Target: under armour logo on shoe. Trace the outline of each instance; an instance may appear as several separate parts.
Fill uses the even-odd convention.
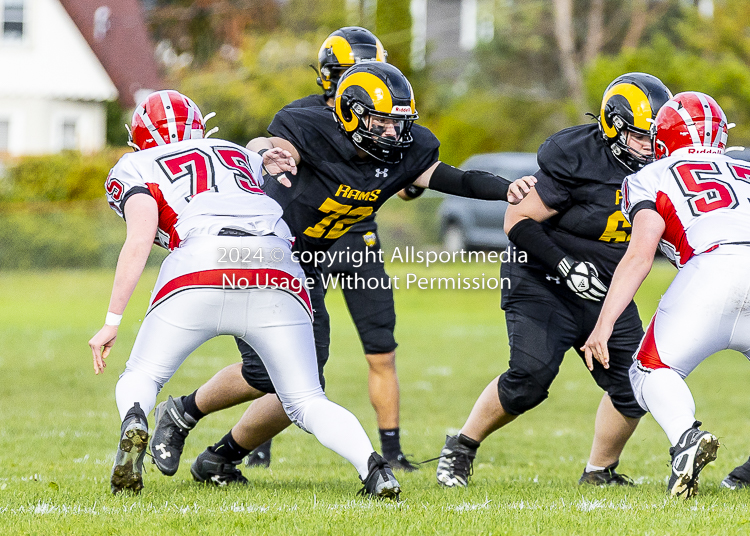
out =
[[[166,450],[166,446],[163,442],[158,445],[154,446],[155,449],[161,451],[160,458],[165,459],[169,457],[171,457],[171,453]]]
[[[382,168],[384,169],[377,168],[375,171],[375,177],[378,178],[382,177],[387,179],[388,175],[388,168]]]

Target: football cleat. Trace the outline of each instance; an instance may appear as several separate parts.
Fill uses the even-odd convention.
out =
[[[446,441],[440,455],[437,470],[437,480],[442,486],[449,487],[467,487],[469,479],[473,473],[473,461],[476,456],[476,450],[459,442],[458,436],[446,436]]]
[[[732,470],[729,474],[721,483],[721,487],[727,488],[733,490],[737,490],[750,487],[750,458],[748,461]]]
[[[232,461],[212,451],[212,447],[209,447],[199,455],[191,467],[191,474],[196,481],[222,487],[231,484],[238,484],[247,485],[248,481],[237,467],[242,460]]]
[[[597,470],[588,472],[585,469],[579,480],[579,485],[586,484],[600,486],[635,486],[635,482],[626,475],[618,473],[615,470],[619,463],[618,461],[601,470]]]
[[[402,452],[399,452],[398,455],[392,458],[387,458],[386,460],[393,470],[398,470],[406,472],[411,472],[418,471],[419,467],[416,466],[410,462]]]
[[[373,452],[368,460],[368,474],[364,480],[361,479],[364,487],[359,490],[358,495],[384,499],[390,499],[398,501],[401,490],[400,485],[394,476],[390,466],[378,453]]]
[[[153,462],[162,473],[168,476],[172,476],[177,472],[186,437],[197,421],[185,412],[181,398],[173,399],[170,395],[168,400],[157,405],[154,411],[155,425],[150,444]]]
[[[128,411],[122,424],[120,438],[111,477],[111,490],[114,495],[126,489],[138,494],[144,488],[142,479],[143,467],[143,462],[146,452],[146,448],[148,441],[148,424],[146,416],[140,407],[140,404],[136,402],[132,408]]]
[[[269,468],[271,461],[271,448],[272,440],[269,440],[262,444],[251,452],[245,459],[245,465],[248,467],[258,467]]]
[[[682,497],[686,499],[697,494],[698,478],[700,473],[705,466],[716,459],[719,445],[718,439],[710,433],[699,430],[700,422],[696,421],[693,426],[682,434],[677,444],[670,449],[672,472],[668,484],[668,493],[672,496]]]

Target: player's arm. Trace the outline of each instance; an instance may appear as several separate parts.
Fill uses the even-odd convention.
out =
[[[104,362],[116,340],[119,321],[142,273],[156,235],[158,220],[158,209],[155,199],[146,193],[135,193],[125,202],[124,213],[127,224],[127,235],[119,256],[105,325],[88,341],[93,355],[95,373],[100,374],[106,366]]]
[[[297,166],[301,160],[299,153],[292,143],[282,138],[276,137],[259,137],[253,139],[246,145],[247,149],[255,152],[261,155],[263,159],[263,169],[269,176],[277,180],[286,187],[290,187],[291,183],[285,175],[288,172],[296,176]]]
[[[655,251],[665,229],[665,221],[655,210],[645,209],[637,212],[634,217],[630,242],[626,253],[616,268],[611,285],[594,329],[582,348],[589,371],[593,369],[593,357],[605,367],[609,369],[609,357],[607,344],[616,321],[633,298],[652,267]]]
[[[465,197],[488,200],[505,200],[512,204],[517,204],[532,190],[537,178],[531,176],[526,176],[512,182],[504,178],[491,173],[477,170],[471,170],[465,171],[437,161],[424,172],[413,184],[418,187],[429,188],[445,193]]]
[[[509,206],[505,216],[504,229],[509,238],[515,245],[531,254],[535,259],[562,277],[569,289],[581,298],[599,302],[607,292],[607,287],[600,281],[598,271],[592,262],[579,261],[571,257],[551,239],[541,223],[559,212],[547,206],[539,195],[537,190],[533,189],[521,204]]]

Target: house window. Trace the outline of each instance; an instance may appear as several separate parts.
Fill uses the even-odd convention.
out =
[[[23,15],[24,9],[23,0],[5,0],[3,7],[3,39],[22,39],[24,28]]]
[[[8,152],[9,148],[9,120],[0,118],[0,153],[4,152]]]
[[[62,124],[62,150],[72,150],[76,149],[77,145],[76,134],[76,119],[65,119]]]

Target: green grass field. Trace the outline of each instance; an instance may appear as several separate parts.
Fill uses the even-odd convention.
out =
[[[412,474],[400,475],[403,492],[400,504],[371,501],[354,496],[360,485],[353,468],[298,429],[292,427],[276,438],[271,469],[243,469],[252,483],[246,488],[215,489],[193,483],[188,465],[207,446],[225,434],[244,410],[237,408],[207,417],[190,435],[179,473],[171,479],[148,466],[142,495],[111,497],[108,483],[119,427],[113,392],[143,315],[156,271],[145,274],[127,311],[105,375],[94,376],[87,341],[103,322],[113,275],[110,271],[0,272],[0,521],[5,534],[673,534],[729,534],[750,532],[750,493],[721,490],[718,482],[750,453],[747,389],[750,367],[740,354],[724,353],[704,362],[688,380],[698,404],[698,418],[723,441],[718,460],[703,472],[700,496],[687,502],[666,499],[665,490],[669,459],[667,438],[649,415],[645,418],[623,454],[620,469],[640,484],[633,489],[598,489],[576,485],[590,450],[594,416],[601,394],[576,356],[569,354],[547,402],[489,438],[480,449],[469,489],[444,490],[435,483],[435,462]],[[398,357],[402,394],[403,449],[417,461],[437,456],[446,435],[461,427],[480,391],[507,366],[507,339],[497,291],[402,290],[396,292]],[[328,397],[354,411],[377,446],[375,416],[366,396],[366,362],[340,294],[333,291],[328,299],[333,325],[331,358],[327,369]],[[222,367],[239,359],[232,339],[211,340],[189,358],[158,398],[191,392]],[[671,266],[657,265],[637,298],[643,318],[648,320],[674,273]],[[497,265],[392,266],[393,275],[497,275]]]

